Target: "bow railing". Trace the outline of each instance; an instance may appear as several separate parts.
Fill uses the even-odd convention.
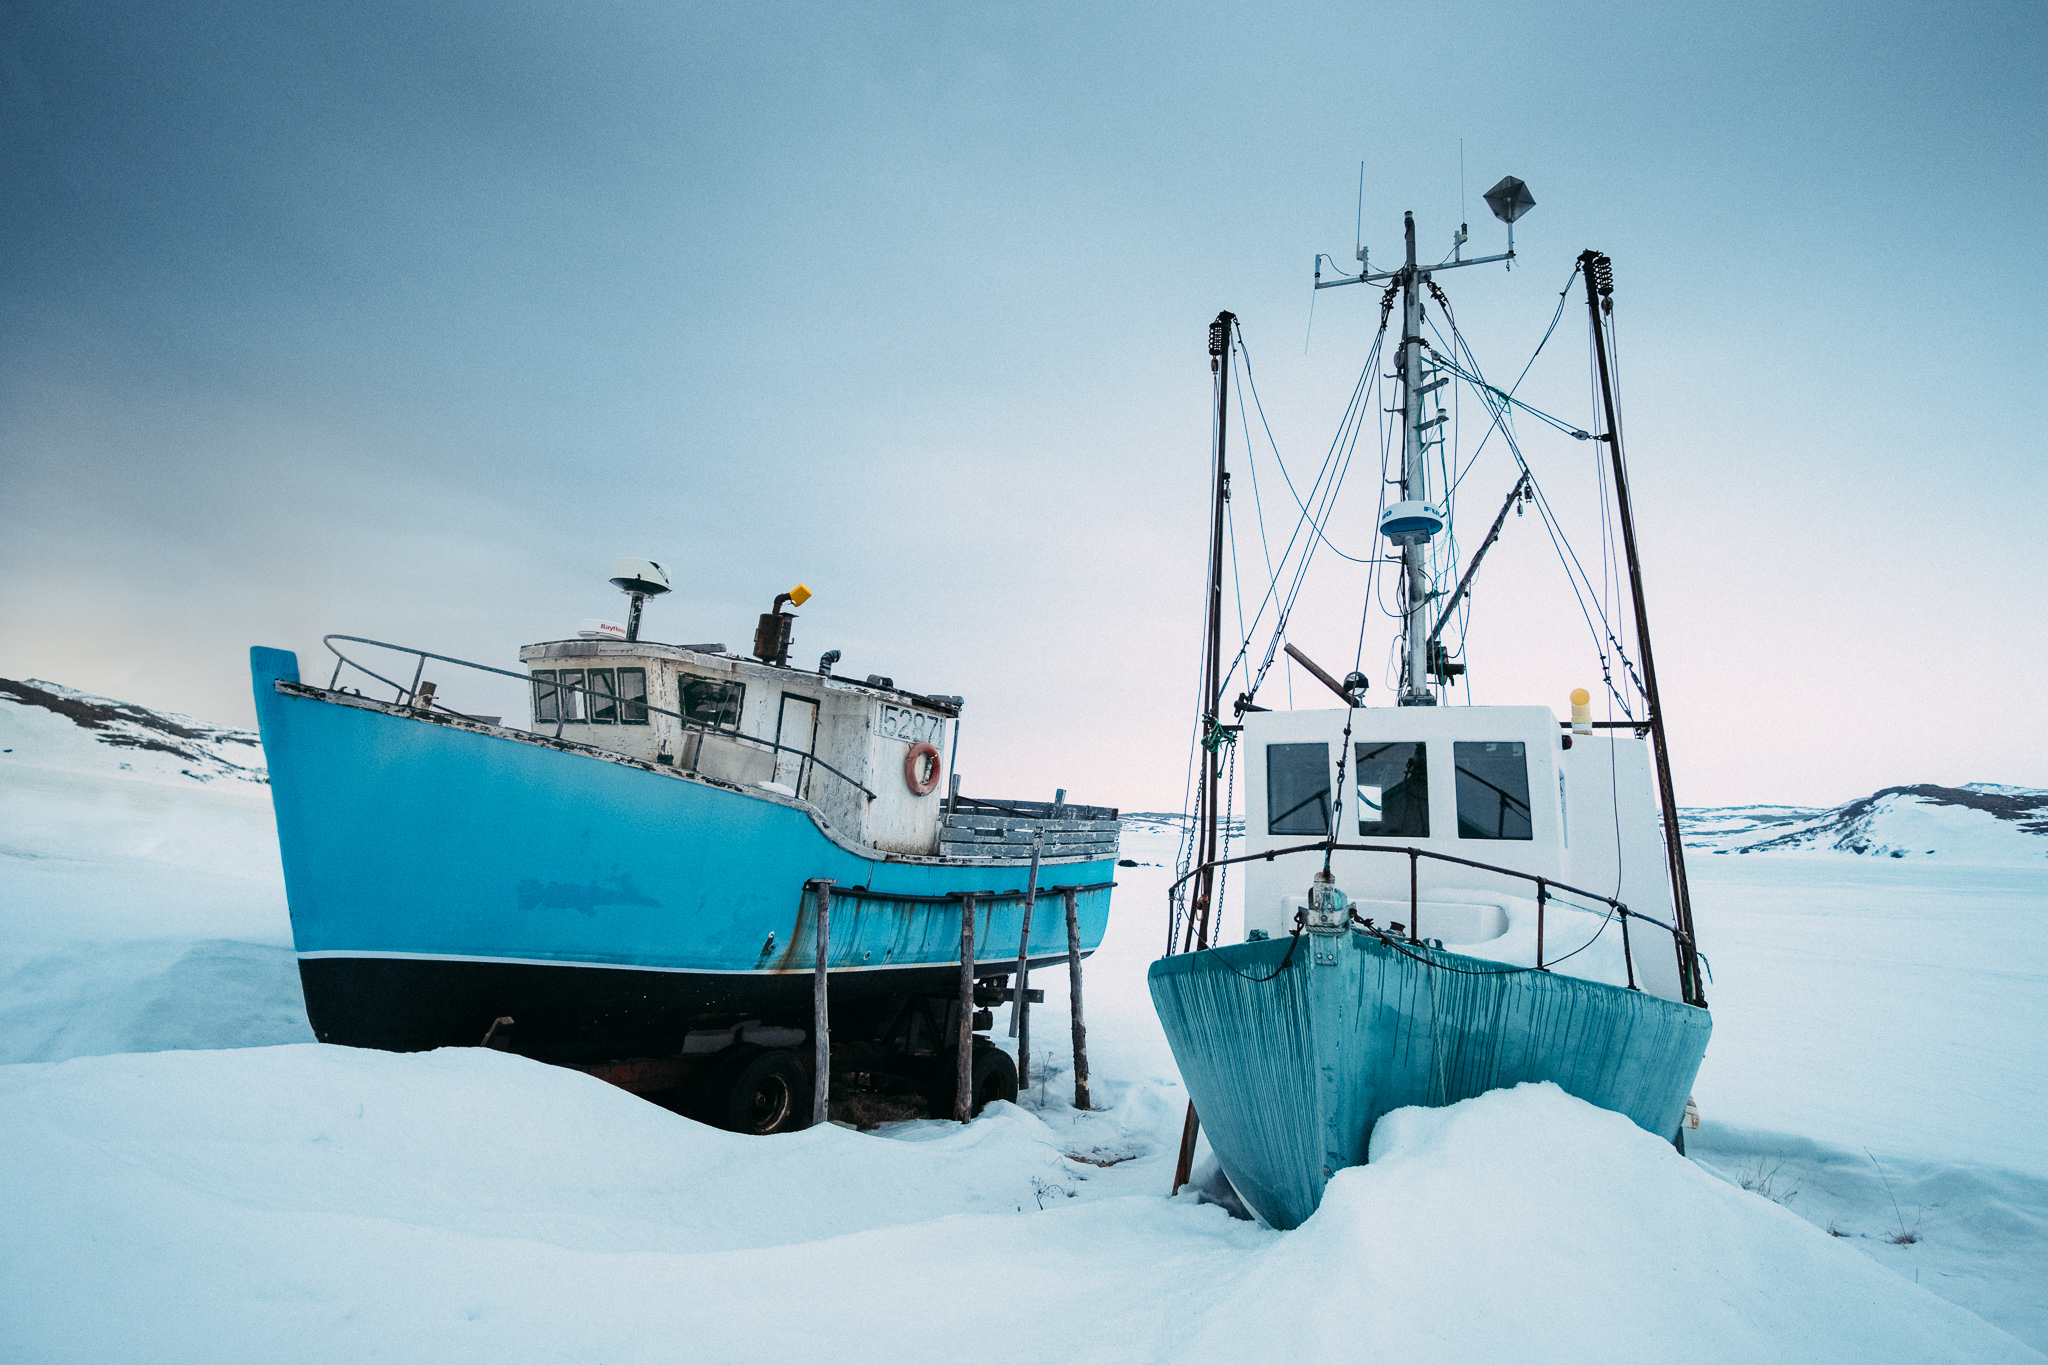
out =
[[[1410,846],[1349,843],[1325,840],[1290,847],[1213,860],[1190,869],[1167,888],[1168,905],[1175,908],[1180,888],[1203,872],[1226,866],[1304,853],[1352,852],[1404,855],[1409,859],[1409,916],[1405,928],[1407,941],[1420,947],[1424,941],[1419,929],[1419,863],[1423,859],[1465,867],[1535,884],[1537,905],[1536,970],[1550,971],[1545,962],[1545,933],[1548,904],[1555,891],[1606,905],[1608,915],[1620,921],[1628,989],[1637,990],[1629,925],[1632,919],[1653,926],[1670,936],[1677,961],[1683,1003],[1704,1007],[1706,1002],[1688,972],[1688,935],[1673,925],[1629,908],[1624,902],[1549,877]]]

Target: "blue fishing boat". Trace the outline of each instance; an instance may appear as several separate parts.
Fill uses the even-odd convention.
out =
[[[638,638],[642,602],[668,587],[665,569],[636,559],[613,570],[632,600],[629,625],[591,622],[577,636],[524,647],[517,672],[352,637],[329,636],[335,671],[324,686],[303,679],[294,653],[252,649],[255,698],[269,767],[291,918],[309,1019],[320,1041],[405,1051],[486,1042],[551,1062],[588,1066],[639,1058],[666,1082],[701,1090],[704,1108],[727,1126],[763,1132],[809,1123],[814,1064],[801,1053],[828,990],[833,1054],[909,1076],[946,1113],[959,1075],[979,1102],[1016,1094],[1011,1059],[979,1035],[1015,969],[1092,953],[1106,928],[1119,828],[1115,810],[1055,802],[975,801],[945,781],[963,701],[833,674],[834,651],[813,670],[789,666],[792,613],[809,591],[779,595],[746,658],[715,644],[669,645]],[[517,679],[532,699],[527,727],[450,709],[440,694],[457,668]],[[817,930],[821,896],[829,908],[822,981]]]
[[[1384,283],[1380,327],[1344,425],[1353,435],[1374,406],[1398,415],[1399,473],[1380,498],[1367,592],[1399,621],[1389,666],[1395,705],[1367,706],[1370,679],[1356,669],[1340,680],[1283,637],[1309,561],[1330,536],[1345,438],[1300,501],[1302,519],[1274,571],[1272,641],[1259,664],[1249,632],[1232,660],[1222,650],[1229,478],[1225,458],[1232,359],[1244,355],[1233,314],[1221,314],[1210,330],[1216,440],[1200,779],[1171,908],[1168,952],[1149,968],[1150,993],[1192,1098],[1174,1188],[1188,1181],[1199,1127],[1240,1199],[1271,1226],[1290,1229],[1312,1215],[1333,1172],[1365,1161],[1377,1119],[1399,1106],[1443,1106],[1495,1088],[1545,1080],[1680,1144],[1695,1115],[1689,1093],[1710,1037],[1629,498],[1611,358],[1612,264],[1595,251],[1580,256],[1604,432],[1595,437],[1486,384],[1434,275],[1515,255],[1464,259],[1462,226],[1444,263],[1420,266],[1409,214],[1404,264],[1375,274],[1361,247],[1357,274],[1318,285]],[[1461,607],[1510,514],[1534,507],[1560,546],[1566,537],[1513,433],[1518,410],[1601,446],[1632,597],[1628,622],[1587,618],[1613,702],[1608,719],[1594,721],[1589,693],[1575,690],[1569,720],[1542,706],[1449,705],[1464,670]],[[1512,489],[1454,588],[1452,471],[1473,468],[1450,444],[1444,389],[1465,382],[1514,465]],[[1256,700],[1280,647],[1339,706],[1269,711]],[[1244,941],[1216,943],[1227,877],[1240,880]],[[1487,196],[1510,226],[1534,201],[1511,176]],[[1397,306],[1402,320],[1390,374],[1380,374],[1387,324]],[[1229,848],[1226,803],[1243,813],[1242,852]],[[1381,378],[1400,385],[1396,403],[1374,402]],[[1567,572],[1587,576],[1576,555],[1563,553]],[[1243,774],[1242,805],[1226,773]],[[1227,724],[1223,699],[1239,690]]]

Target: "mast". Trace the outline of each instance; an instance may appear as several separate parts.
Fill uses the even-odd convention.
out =
[[[1404,330],[1397,357],[1403,390],[1402,421],[1401,501],[1427,502],[1426,474],[1422,451],[1422,339],[1421,277],[1417,267],[1415,225],[1412,212],[1404,213],[1405,264],[1400,273]],[[1427,669],[1428,541],[1411,539],[1401,547],[1406,593],[1404,620],[1403,685],[1397,702],[1401,705],[1435,705],[1436,699],[1429,686]]]
[[[1212,906],[1213,864],[1219,855],[1220,719],[1223,684],[1221,650],[1225,516],[1229,484],[1226,459],[1230,335],[1236,316],[1227,310],[1220,312],[1209,328],[1209,351],[1215,383],[1216,422],[1206,652],[1203,686],[1204,827],[1197,845],[1199,867],[1191,925],[1198,948],[1206,947]]]
[[[1597,362],[1597,372],[1607,431],[1600,439],[1608,445],[1622,531],[1658,783],[1676,924],[1681,929],[1685,969],[1681,990],[1687,1002],[1704,1007],[1683,850],[1647,614],[1623,450],[1622,432],[1614,394],[1603,311],[1610,310],[1613,285],[1611,259],[1590,249],[1579,257],[1586,281],[1586,294]]]

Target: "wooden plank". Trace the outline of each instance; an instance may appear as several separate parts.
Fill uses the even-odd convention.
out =
[[[1029,1066],[1029,937],[1035,904],[1044,841],[1042,829],[1032,846],[1032,857],[1022,912],[1015,990],[1013,994],[1010,1034],[1018,1039],[1017,1066],[1020,1092],[1028,1086]]]
[[[1091,1108],[1083,1003],[1082,957],[1078,940],[1077,893],[1069,889],[1064,895],[1068,948],[1072,1043],[1075,1079],[1075,1108],[1084,1111]]]
[[[974,963],[975,897],[970,893],[962,898],[961,917],[959,1016],[956,1044],[957,1051],[955,1109],[955,1119],[964,1124],[972,1118],[971,1102],[974,995]]]
[[[828,980],[829,919],[833,879],[820,879],[813,882],[816,900],[816,944],[814,986],[814,1054],[813,1125],[827,1123],[829,1111],[830,1063]]]

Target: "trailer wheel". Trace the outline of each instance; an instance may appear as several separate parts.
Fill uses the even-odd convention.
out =
[[[1015,1103],[1019,1092],[1016,1066],[1009,1054],[991,1044],[978,1041],[973,1050],[970,1078],[971,1116],[978,1115],[988,1103],[999,1100]],[[937,1058],[928,1095],[931,1109],[935,1117],[948,1118],[953,1117],[957,1083],[957,1048],[943,1053]]]
[[[791,1051],[744,1044],[736,1048],[723,1073],[713,1111],[716,1123],[725,1129],[743,1134],[760,1135],[806,1128],[811,1122],[812,1086],[810,1078]]]

